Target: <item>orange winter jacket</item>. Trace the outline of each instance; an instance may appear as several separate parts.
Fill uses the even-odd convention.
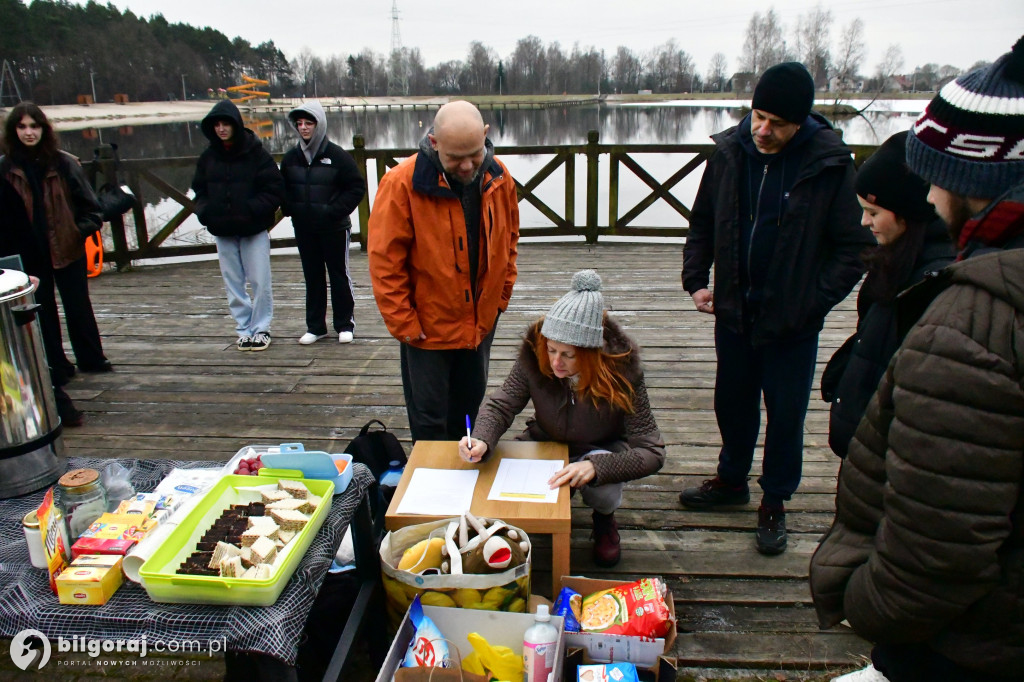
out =
[[[466,242],[466,226],[462,205],[432,161],[421,151],[389,171],[380,181],[368,226],[369,267],[375,299],[389,332],[399,341],[430,350],[477,348],[495,324],[500,311],[506,310],[517,275],[517,246],[519,234],[519,215],[515,182],[504,165],[495,158],[486,161],[482,182],[479,261],[475,302],[473,298]],[[420,340],[421,331],[427,339]]]

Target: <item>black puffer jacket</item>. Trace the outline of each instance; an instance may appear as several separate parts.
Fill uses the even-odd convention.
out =
[[[355,210],[365,194],[365,183],[356,163],[348,153],[324,136],[310,164],[307,161],[300,144],[287,152],[282,160],[281,171],[285,181],[286,197],[282,207],[285,215],[291,216],[294,228],[305,230],[351,228],[350,214]],[[311,108],[308,113],[317,117],[317,127],[326,129],[327,121],[321,110],[317,111]]]
[[[889,362],[902,340],[897,327],[896,301],[867,301],[868,282],[873,276],[869,273],[858,297],[858,323],[856,333],[846,342],[851,344],[846,368],[832,392],[829,428],[829,446],[838,455],[845,458],[849,444],[871,398],[874,394]],[[906,289],[950,264],[954,257],[954,249],[945,224],[937,219],[927,227],[922,247],[910,273],[900,283],[899,289]]]
[[[718,321],[737,334],[749,332],[755,346],[819,332],[828,311],[848,294],[864,272],[859,254],[874,241],[868,229],[860,225],[861,212],[854,190],[854,168],[850,152],[823,117],[811,114],[822,128],[804,143],[801,165],[789,193],[763,289],[759,313],[752,329],[746,329],[740,272],[747,255],[740,252],[739,188],[746,161],[739,137],[739,125],[711,137],[717,146],[707,164],[691,213],[689,232],[684,249],[683,288],[691,294],[709,286],[712,262],[715,269],[714,307]]]
[[[835,522],[811,559],[810,583],[821,626],[833,626],[845,618],[858,634],[877,643],[923,642],[961,666],[984,673],[1024,680],[1024,248],[974,257],[944,269],[939,277],[922,283],[925,288],[945,287],[911,330],[891,362],[855,436],[839,474]]]
[[[275,214],[284,197],[284,182],[275,162],[252,131],[245,129],[239,110],[231,101],[225,100],[217,103],[201,123],[202,130],[211,143],[199,158],[192,186],[195,193],[195,212],[200,222],[215,236],[251,236],[270,229],[275,224]],[[229,149],[219,140],[214,131],[215,120],[230,118],[234,125],[234,134]]]

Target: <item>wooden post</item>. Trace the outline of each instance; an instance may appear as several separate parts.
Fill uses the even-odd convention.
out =
[[[587,197],[586,220],[586,242],[592,244],[597,243],[598,239],[598,168],[599,154],[598,150],[599,132],[595,130],[589,130],[587,136]]]
[[[567,152],[565,158],[565,208],[564,215],[567,226],[574,228],[576,227],[575,214],[575,182],[576,176],[575,172],[576,160],[574,152]]]
[[[615,234],[617,225],[618,211],[619,187],[619,173],[620,167],[618,153],[612,152],[609,156],[609,196],[608,225],[610,234]]]
[[[359,229],[358,240],[362,251],[366,252],[369,215],[370,211],[367,178],[365,142],[364,136],[356,133],[353,137],[353,150],[352,155],[363,178],[364,188],[364,196],[358,207],[358,221]]]
[[[111,232],[114,249],[113,259],[118,271],[127,271],[131,269],[131,261],[128,255],[128,247],[125,232],[125,226],[122,214],[110,219]],[[108,144],[101,144],[97,149],[97,160],[105,182],[117,184],[116,167],[114,156],[114,148]]]

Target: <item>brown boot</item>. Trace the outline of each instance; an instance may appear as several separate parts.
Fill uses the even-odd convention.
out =
[[[593,562],[599,566],[608,568],[614,566],[619,562],[621,557],[620,540],[617,523],[613,513],[607,515],[594,511],[592,516],[593,520],[593,527],[592,536],[594,540],[593,553]]]

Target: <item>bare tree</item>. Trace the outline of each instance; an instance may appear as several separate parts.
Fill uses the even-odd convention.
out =
[[[558,41],[549,44],[546,50],[547,77],[544,92],[551,94],[565,93],[576,90],[572,64],[562,50]],[[573,50],[578,51],[578,44]]]
[[[798,19],[795,35],[795,46],[796,56],[806,67],[814,79],[816,86],[820,88],[827,85],[828,81],[831,55],[829,46],[831,26],[833,20],[831,12],[822,8],[820,3],[806,15],[801,15]]]
[[[613,58],[612,75],[616,89],[620,92],[634,93],[638,91],[643,73],[643,64],[640,58],[627,47],[618,46],[614,60]]]
[[[415,47],[408,49],[409,85],[411,94],[422,95],[430,94],[429,82],[420,49]]]
[[[774,8],[770,8],[763,17],[758,11],[753,14],[748,25],[740,64],[742,70],[759,74],[770,66],[785,60],[786,56],[786,48],[783,36],[783,28]]]
[[[466,74],[467,90],[474,94],[482,94],[491,92],[495,79],[497,67],[497,56],[494,50],[487,47],[478,41],[472,41],[470,45],[466,65]]]
[[[510,93],[536,93],[543,92],[547,76],[547,66],[544,47],[540,39],[532,35],[518,40],[512,55],[507,64],[507,80]]]
[[[856,77],[866,54],[866,47],[864,41],[864,24],[860,18],[856,18],[842,29],[835,55],[835,74],[843,86],[852,82]]]
[[[707,85],[720,93],[728,76],[727,70],[728,66],[728,62],[724,53],[720,52],[716,52],[712,57],[708,67],[707,76]]]
[[[307,47],[303,47],[295,58],[292,63],[292,69],[304,89],[312,93],[312,67],[313,63],[316,58],[311,49]]]

